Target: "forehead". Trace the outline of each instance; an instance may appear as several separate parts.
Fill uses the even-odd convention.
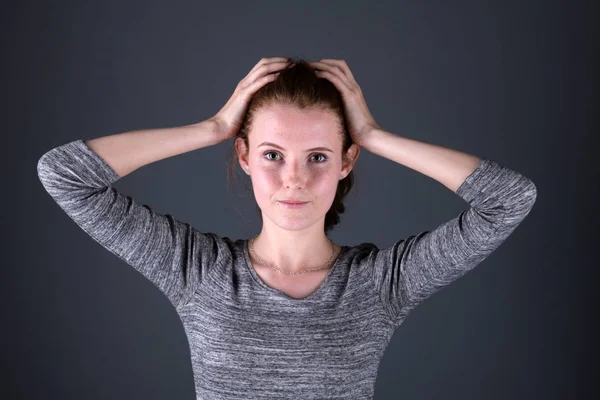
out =
[[[255,146],[264,141],[274,142],[285,147],[292,145],[302,145],[302,147],[310,145],[333,145],[341,140],[339,132],[338,120],[333,111],[313,108],[302,110],[293,106],[275,105],[258,111],[254,118],[250,137]]]

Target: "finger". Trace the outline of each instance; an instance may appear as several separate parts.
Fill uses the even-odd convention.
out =
[[[343,65],[343,61],[341,60],[329,59],[323,59],[317,62],[311,62],[313,63],[317,63],[317,64],[333,66],[339,68],[344,75],[350,81],[354,79],[354,78],[352,74],[349,69]]]
[[[339,91],[343,94],[350,91],[350,88],[344,80],[340,76],[341,73],[335,73],[331,71],[327,70],[327,71],[324,70],[320,71],[315,71],[315,73],[318,77],[327,79],[333,83]]]
[[[339,67],[340,66],[333,63],[320,61],[318,62],[310,62],[320,70],[324,70],[334,72],[344,81],[347,86],[351,87],[353,84],[353,80],[349,79],[344,70]]]
[[[338,66],[351,81],[355,79],[347,64],[344,60],[330,59],[323,59],[319,61]]]
[[[264,76],[246,87],[244,95],[249,97],[251,96],[263,86],[270,82],[274,81],[279,75],[279,71],[278,73],[270,74]]]
[[[252,68],[248,74],[249,75],[259,68],[260,66],[274,62],[289,61],[290,59],[286,57],[272,57],[270,58],[263,58]]]
[[[242,89],[251,85],[255,82],[268,75],[275,71],[279,71],[289,66],[289,62],[285,61],[275,61],[277,62],[264,63],[242,80],[241,85]]]
[[[342,82],[346,88],[350,89],[354,87],[354,84],[348,80],[348,79],[341,69],[338,67],[330,64],[319,62],[311,62],[312,65],[316,67],[320,71],[315,71],[316,75],[321,77],[325,77],[329,78],[330,76],[334,76],[338,78]],[[319,72],[326,72],[332,75],[320,75]]]

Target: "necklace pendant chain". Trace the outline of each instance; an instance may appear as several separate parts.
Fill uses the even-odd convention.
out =
[[[330,259],[324,266],[316,268],[311,268],[297,272],[290,272],[282,270],[273,265],[273,264],[262,259],[255,253],[253,246],[254,241],[258,235],[250,240],[249,247],[250,251],[256,259],[260,261],[261,263],[269,265],[273,269],[281,273],[289,275],[301,275],[307,272],[315,271],[327,268],[333,261],[335,257],[335,248],[334,244],[330,240],[332,247],[332,255]]]

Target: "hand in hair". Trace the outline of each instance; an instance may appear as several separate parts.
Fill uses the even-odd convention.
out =
[[[349,132],[354,142],[362,147],[373,130],[382,128],[376,122],[369,110],[360,87],[354,78],[348,66],[344,60],[327,59],[323,59],[318,62],[308,62],[308,64],[316,69],[315,74],[320,77],[327,79],[334,84],[340,93],[343,100]]]
[[[242,120],[247,109],[248,103],[253,94],[266,84],[275,80],[281,71],[291,65],[289,59],[284,57],[273,57],[271,58],[262,58],[244,78],[237,85],[231,97],[223,107],[210,119],[216,122],[216,129],[214,134],[222,141],[235,137],[242,123]]]

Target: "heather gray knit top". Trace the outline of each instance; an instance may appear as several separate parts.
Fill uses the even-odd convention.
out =
[[[490,159],[484,159],[455,192],[471,206],[436,228],[396,241],[391,247],[380,249],[372,243],[344,247],[320,288],[307,297],[295,299],[265,284],[250,264],[246,239],[235,240],[198,229],[167,214],[162,215],[110,186],[121,177],[80,139],[54,148],[42,155],[37,166],[38,176],[45,189],[66,214],[92,238],[152,282],[172,303],[181,318],[190,346],[197,399],[372,399],[379,363],[393,334],[414,307],[479,264],[497,248],[528,215],[536,199],[536,187],[530,179]]]

